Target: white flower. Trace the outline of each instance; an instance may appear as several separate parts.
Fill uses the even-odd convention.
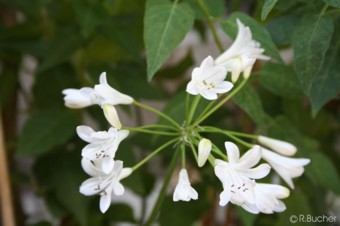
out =
[[[123,104],[130,104],[134,101],[133,98],[127,95],[121,93],[110,86],[107,82],[106,76],[106,72],[103,72],[100,76],[99,80],[101,84],[95,85],[94,89],[103,99],[103,103],[102,101],[101,105],[108,104],[114,105]]]
[[[104,114],[107,120],[113,127],[117,129],[121,129],[122,125],[120,121],[116,110],[114,106],[109,104],[105,104],[103,107]]]
[[[278,153],[283,155],[290,156],[294,155],[296,153],[297,149],[293,144],[280,140],[275,139],[264,136],[258,136],[258,142],[263,145]]]
[[[188,84],[186,90],[189,94],[195,95],[199,94],[208,100],[212,100],[217,99],[217,94],[225,93],[232,89],[233,84],[229,82],[224,80],[226,77],[226,69],[223,67],[214,65],[214,61],[212,57],[208,55],[208,57],[204,59],[200,66],[200,67],[194,69],[192,73],[192,80]]]
[[[106,212],[109,207],[111,203],[111,197],[112,193],[118,196],[122,195],[124,192],[124,188],[120,181],[122,179],[130,175],[132,172],[131,168],[123,168],[123,161],[116,161],[112,170],[107,174],[101,171],[101,161],[93,161],[83,158],[81,162],[83,168],[86,173],[92,177],[83,182],[80,187],[80,193],[87,196],[91,196],[97,194],[101,195],[100,202],[100,209],[102,213]]]
[[[234,42],[229,49],[228,49],[215,60],[215,65],[219,65],[225,67],[228,72],[232,72],[232,81],[234,84],[237,80],[241,72],[243,72],[245,78],[248,78],[256,59],[268,60],[270,58],[262,54],[265,49],[260,48],[260,44],[252,39],[252,34],[249,28],[244,25],[239,19],[237,19],[238,31],[237,37]]]
[[[121,141],[127,137],[129,133],[127,130],[118,130],[112,127],[107,131],[102,131],[96,132],[91,128],[87,126],[77,126],[77,133],[80,138],[89,143],[89,144],[84,147],[82,151],[82,156],[88,159],[93,161],[98,160],[102,160],[102,168],[103,172],[108,173],[113,169],[114,165],[114,160],[115,154]]]
[[[101,84],[95,85],[94,89],[92,88],[86,87],[79,89],[65,89],[61,92],[65,95],[64,99],[66,107],[73,108],[83,108],[88,106],[97,104],[101,106],[105,104],[117,105],[120,104],[130,104],[134,101],[130,96],[123,94],[111,87],[107,82],[106,76],[106,72],[103,72],[100,76],[99,80]]]
[[[225,147],[227,151],[228,158],[228,162],[222,160],[216,159],[215,162],[215,173],[222,183],[224,191],[220,195],[220,205],[222,206],[226,205],[229,201],[235,204],[240,205],[246,202],[252,204],[255,202],[254,187],[257,183],[253,179],[257,179],[265,177],[270,171],[270,166],[267,164],[262,164],[254,168],[251,168],[259,162],[261,158],[261,149],[259,146],[255,146],[244,154],[240,159],[238,147],[234,144],[230,142],[225,142]]]
[[[197,198],[198,200],[198,194],[191,186],[189,179],[188,174],[186,169],[181,169],[179,176],[178,183],[173,194],[173,201],[175,201],[175,202],[180,200],[185,201],[189,201],[192,199],[196,200]]]
[[[198,147],[198,166],[201,167],[204,165],[208,158],[212,148],[212,144],[210,140],[205,138],[204,138],[200,140]]]
[[[302,175],[304,171],[304,167],[303,166],[307,165],[310,161],[310,159],[302,158],[292,158],[283,156],[264,148],[262,148],[262,158],[268,162],[280,176],[293,190],[294,186],[292,179],[298,177]]]
[[[287,188],[280,185],[271,184],[267,184],[257,183],[255,187],[254,188],[255,198],[255,202],[252,204],[245,202],[242,206],[243,208],[249,212],[254,214],[258,214],[260,212],[268,214],[271,214],[275,212],[283,212],[286,208],[285,204],[279,199],[287,198],[289,196],[290,192]]]
[[[70,108],[82,108],[90,106],[96,104],[100,105],[103,100],[99,95],[94,89],[87,87],[83,87],[85,88],[77,89],[65,89],[61,92],[66,96],[64,96],[65,106],[69,107]]]

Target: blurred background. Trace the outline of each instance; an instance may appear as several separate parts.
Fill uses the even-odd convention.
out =
[[[152,207],[163,180],[171,155],[171,149],[122,182],[127,189],[125,196],[114,197],[113,204],[104,216],[99,210],[98,197],[84,197],[79,192],[79,185],[88,177],[83,171],[80,164],[80,153],[85,143],[76,136],[75,129],[78,125],[90,125],[97,130],[105,130],[109,127],[98,106],[77,110],[66,109],[61,91],[66,88],[92,87],[97,83],[101,72],[106,71],[110,85],[120,91],[166,112],[180,122],[184,120],[180,108],[185,104],[185,86],[190,77],[192,68],[198,65],[208,55],[216,57],[219,53],[202,13],[194,0],[187,1],[195,13],[194,27],[149,83],[146,78],[146,63],[143,39],[143,19],[145,7],[145,0],[1,0],[0,5],[0,99],[1,103],[0,146],[1,151],[0,180],[1,218],[2,226],[22,225],[37,226],[61,225],[65,226],[142,225]],[[247,110],[243,111],[235,103],[231,103],[218,111],[207,123],[238,131],[267,135],[292,142],[299,147],[299,155],[312,159],[304,175],[296,181],[296,187],[285,201],[287,209],[283,214],[263,215],[252,215],[234,206],[222,208],[218,207],[218,194],[222,189],[211,168],[206,167],[198,172],[194,159],[188,159],[191,180],[200,195],[199,201],[186,203],[173,203],[171,196],[177,178],[174,179],[159,216],[159,225],[179,226],[200,225],[287,225],[290,215],[308,214],[337,216],[337,222],[322,225],[339,225],[340,213],[340,182],[339,177],[340,133],[340,104],[339,95],[327,102],[320,112],[312,118],[310,102],[303,94],[292,66],[293,52],[291,45],[292,34],[303,10],[319,11],[319,1],[278,1],[268,20],[260,22],[267,29],[286,64],[278,65],[271,62],[256,65],[249,87],[257,93],[249,101],[260,108],[255,114],[266,116],[253,118]],[[124,166],[131,166],[162,143],[162,138],[133,134],[120,145],[117,158],[124,160]],[[264,1],[241,1],[205,0],[213,17],[223,20],[234,11],[242,11],[260,21],[260,14]],[[128,126],[134,126],[157,122],[158,118],[132,106],[118,108],[122,123]],[[218,31],[225,48],[230,45],[231,40],[218,26]],[[273,173],[269,180],[279,180]],[[215,137],[223,144],[223,138]]]

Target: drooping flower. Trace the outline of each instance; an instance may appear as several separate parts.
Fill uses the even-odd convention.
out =
[[[99,80],[100,84],[94,86],[94,88],[86,87],[79,89],[65,89],[61,92],[65,95],[64,99],[66,107],[73,108],[82,108],[97,104],[101,106],[101,107],[105,104],[117,105],[120,104],[130,104],[133,102],[133,98],[127,95],[121,93],[110,86],[107,82],[106,76],[106,72],[103,72],[100,76]]]
[[[101,161],[102,160],[92,161],[88,159],[83,158],[81,162],[83,168],[86,173],[92,177],[84,181],[81,185],[79,190],[83,195],[90,196],[98,194],[100,195],[100,209],[102,213],[105,213],[109,207],[111,203],[111,197],[113,193],[118,196],[123,195],[124,191],[124,187],[120,182],[120,180],[130,175],[132,172],[131,168],[123,168],[123,161],[115,161],[114,168],[108,173],[102,172]]]
[[[103,109],[105,117],[110,124],[115,128],[117,129],[121,129],[122,125],[120,121],[116,110],[114,106],[109,104],[105,104],[103,107]]]
[[[267,184],[257,183],[254,188],[255,200],[253,204],[248,203],[250,202],[245,202],[245,203],[241,205],[244,209],[251,213],[256,214],[260,212],[268,214],[271,214],[275,212],[283,212],[286,208],[285,204],[279,199],[287,198],[289,196],[290,192],[287,188],[280,185],[272,184]]]
[[[285,181],[293,190],[294,186],[292,179],[300,176],[303,174],[305,165],[309,164],[310,160],[311,159],[303,158],[292,158],[283,156],[264,148],[262,148],[262,158],[269,163],[284,181]]]
[[[114,165],[114,158],[119,145],[121,141],[127,137],[129,133],[127,130],[118,130],[112,127],[107,131],[103,131],[95,132],[91,127],[85,126],[77,126],[77,133],[80,138],[89,143],[89,144],[84,147],[82,151],[82,155],[83,157],[93,161],[102,160],[102,164],[101,165],[103,172],[108,173],[113,169]]]
[[[201,167],[204,165],[208,158],[212,148],[212,144],[210,140],[205,138],[204,138],[200,140],[198,147],[198,166]]]
[[[225,142],[225,147],[227,151],[228,158],[228,162],[218,159],[215,160],[215,173],[222,183],[224,191],[220,195],[220,205],[222,206],[226,205],[229,201],[235,204],[240,205],[246,202],[252,204],[255,202],[254,187],[256,186],[256,182],[252,179],[259,179],[264,177],[268,174],[270,170],[270,166],[267,164],[261,164],[254,168],[253,167],[260,161],[261,157],[261,149],[259,146],[255,146],[247,152],[240,158],[239,150],[237,146],[231,142]]]
[[[258,141],[260,144],[265,146],[278,153],[283,155],[290,156],[294,155],[296,153],[297,149],[293,144],[280,140],[275,139],[264,136],[258,136]]]
[[[192,188],[189,179],[188,174],[186,169],[181,169],[179,176],[178,182],[176,186],[175,190],[173,194],[173,201],[175,201],[175,202],[180,200],[185,201],[190,201],[191,199],[195,200],[198,199],[198,194],[194,188]]]
[[[269,60],[269,57],[263,55],[264,49],[260,48],[260,44],[252,39],[252,34],[249,27],[247,27],[237,18],[238,32],[237,36],[234,42],[230,47],[215,60],[215,65],[219,65],[225,67],[227,71],[232,73],[232,82],[235,83],[238,79],[239,75],[243,72],[244,77],[248,78],[251,72],[253,66],[256,60],[256,59]]]
[[[227,73],[225,68],[221,66],[215,66],[213,58],[210,56],[204,59],[200,66],[200,67],[194,69],[192,73],[192,79],[188,84],[186,90],[189,93],[193,95],[200,95],[209,100],[217,99],[217,94],[225,93],[232,89],[233,84],[227,81],[224,81],[226,77],[226,73]]]

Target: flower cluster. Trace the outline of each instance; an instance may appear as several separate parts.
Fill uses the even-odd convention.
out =
[[[304,171],[304,166],[309,163],[310,159],[289,157],[297,153],[297,147],[287,142],[263,136],[259,136],[226,130],[210,126],[199,125],[240,90],[249,77],[254,64],[257,59],[268,60],[267,56],[263,55],[264,50],[260,48],[260,44],[252,39],[251,30],[237,19],[238,33],[235,41],[231,47],[214,60],[210,55],[204,59],[200,66],[193,70],[191,79],[187,85],[186,111],[186,120],[181,125],[163,112],[138,102],[129,96],[121,93],[108,85],[105,72],[100,75],[100,83],[92,88],[87,87],[80,89],[67,89],[63,91],[66,106],[72,108],[81,108],[93,105],[99,105],[103,110],[104,115],[111,126],[107,131],[95,131],[87,126],[78,126],[76,131],[79,137],[88,143],[82,150],[82,160],[81,164],[85,172],[92,177],[81,183],[80,192],[85,195],[100,195],[100,209],[103,213],[110,207],[112,194],[119,195],[124,194],[124,188],[119,181],[128,176],[161,151],[172,145],[176,150],[173,156],[173,163],[169,168],[169,173],[164,186],[169,182],[180,156],[182,157],[182,164],[176,187],[173,194],[173,201],[188,201],[198,199],[198,193],[191,185],[186,167],[186,154],[188,149],[192,151],[199,167],[203,167],[208,161],[213,168],[213,172],[221,182],[223,190],[219,197],[219,205],[224,206],[230,203],[240,206],[249,212],[256,214],[261,212],[267,214],[284,211],[287,206],[280,200],[289,196],[290,190],[279,184],[262,183],[258,182],[270,173],[271,167],[293,190],[294,186],[292,179],[301,176]],[[123,162],[115,159],[116,153],[121,142],[128,136],[131,131],[165,136],[173,138],[156,149],[135,165],[129,168],[123,168]],[[143,109],[156,114],[168,123],[147,125],[131,128],[122,126],[115,108],[116,104],[132,104]],[[215,133],[222,134],[250,149],[241,156],[238,146],[227,139],[224,144],[226,152],[221,151],[218,146],[209,139],[203,138]],[[212,100],[199,115],[196,111],[201,96],[208,100]],[[235,83],[242,72],[245,78],[241,84]],[[243,140],[244,137],[256,140],[257,144],[250,143]],[[231,82],[226,80],[229,71],[231,75]],[[157,212],[153,212],[151,216],[157,216]],[[193,101],[189,94],[195,95]],[[267,162],[259,164],[260,160]]]

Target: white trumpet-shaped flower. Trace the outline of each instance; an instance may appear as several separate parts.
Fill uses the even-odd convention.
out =
[[[198,147],[198,166],[201,167],[204,165],[208,158],[212,148],[212,144],[210,140],[205,138],[204,138],[200,140]]]
[[[103,107],[103,109],[105,117],[110,124],[115,128],[117,129],[121,129],[122,125],[119,118],[116,110],[114,106],[109,104],[105,104]]]
[[[267,164],[261,164],[254,168],[252,168],[260,161],[261,157],[261,149],[259,146],[255,146],[244,154],[241,158],[238,147],[232,142],[225,142],[225,147],[227,151],[228,158],[228,162],[222,160],[216,159],[215,162],[215,173],[222,183],[224,191],[220,195],[220,205],[222,206],[226,205],[229,201],[237,205],[241,205],[247,202],[254,205],[255,200],[254,187],[256,186],[256,182],[252,179],[259,179],[264,177],[268,174],[270,170],[270,166]]]
[[[285,204],[279,199],[287,198],[289,196],[290,192],[287,188],[280,185],[272,184],[267,184],[257,183],[254,188],[255,200],[253,204],[248,203],[250,202],[245,202],[245,203],[241,205],[244,209],[251,213],[256,214],[260,213],[260,212],[268,214],[271,214],[275,212],[283,212],[286,208]]]
[[[65,89],[61,92],[65,95],[64,97],[65,105],[70,108],[82,108],[97,104],[101,106],[105,104],[117,105],[120,104],[130,104],[133,102],[133,98],[127,95],[121,93],[110,86],[107,82],[106,76],[106,72],[103,72],[100,76],[99,80],[100,84],[94,86],[94,88],[86,87],[79,89]]]
[[[89,144],[84,147],[82,151],[82,155],[83,157],[93,161],[97,160],[101,160],[102,162],[101,166],[104,173],[109,173],[113,169],[114,165],[114,158],[119,145],[121,141],[127,137],[129,133],[127,130],[118,130],[112,127],[107,131],[103,131],[95,132],[91,127],[85,126],[77,126],[77,133],[80,138],[89,143]]]
[[[115,161],[114,167],[108,174],[101,171],[101,166],[100,166],[102,162],[100,160],[94,161],[88,160],[90,159],[83,158],[81,162],[83,168],[86,173],[93,177],[84,181],[81,185],[79,190],[83,195],[90,196],[98,194],[100,195],[100,209],[102,213],[105,213],[109,207],[111,203],[111,197],[113,193],[118,196],[123,195],[124,191],[124,187],[120,182],[120,180],[130,175],[132,172],[131,168],[123,168],[123,161]]]
[[[194,188],[192,188],[189,179],[188,174],[186,169],[181,169],[179,176],[178,182],[176,186],[175,190],[173,194],[173,201],[175,201],[175,202],[180,200],[185,201],[190,201],[191,199],[195,200],[198,199],[198,194]]]
[[[260,144],[265,146],[278,153],[283,155],[290,156],[294,155],[296,153],[297,149],[293,144],[280,140],[271,138],[264,136],[258,136],[258,141]]]
[[[294,186],[292,179],[300,176],[303,174],[305,165],[309,164],[310,160],[311,159],[303,158],[292,158],[283,156],[264,148],[262,148],[262,158],[269,163],[284,181],[285,181],[293,190]]]
[[[245,26],[239,19],[237,19],[238,31],[237,37],[234,42],[230,47],[215,60],[215,65],[219,65],[225,67],[227,71],[232,73],[232,82],[235,83],[238,79],[239,75],[243,72],[244,77],[248,78],[251,72],[253,66],[256,60],[256,59],[269,60],[270,58],[262,54],[264,51],[264,49],[260,48],[260,44],[252,39],[252,34],[250,28]]]
[[[225,93],[232,89],[233,84],[227,81],[224,81],[226,77],[227,72],[225,68],[221,66],[215,66],[213,58],[209,56],[204,59],[200,66],[200,67],[194,69],[192,73],[192,79],[188,84],[186,90],[189,93],[193,95],[200,95],[209,100],[217,99],[217,94]]]

